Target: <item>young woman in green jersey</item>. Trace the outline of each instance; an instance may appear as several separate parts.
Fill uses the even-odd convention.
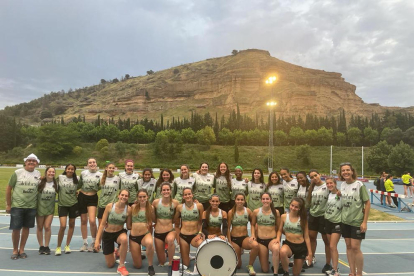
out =
[[[307,202],[308,192],[310,184],[309,180],[305,171],[299,171],[296,175],[297,180],[298,184],[299,184],[297,193],[297,197],[302,198],[305,202],[305,206],[308,211],[309,211],[309,203]]]
[[[242,263],[241,258],[241,253],[242,249],[250,250],[249,263],[247,267],[249,275],[252,276],[256,275],[255,270],[254,272],[253,264],[258,254],[259,249],[259,245],[256,240],[255,231],[251,231],[251,237],[249,237],[248,232],[247,225],[252,219],[252,213],[250,209],[244,206],[246,202],[244,194],[238,193],[235,197],[235,204],[229,212],[228,217],[228,223],[230,226],[228,233],[228,239],[231,243],[237,254],[238,260],[237,269],[241,268]]]
[[[98,230],[94,247],[94,251],[98,252],[100,250],[101,238],[102,240],[103,253],[105,256],[106,263],[108,268],[112,268],[114,266],[116,259],[114,253],[115,249],[114,245],[115,241],[119,246],[119,264],[117,269],[117,273],[123,276],[130,275],[125,267],[125,260],[128,249],[128,242],[127,231],[124,227],[124,225],[127,220],[128,214],[130,214],[130,208],[128,205],[129,190],[121,190],[118,196],[118,201],[114,203],[109,203],[105,208],[101,223]]]
[[[259,168],[255,168],[252,173],[252,177],[248,184],[248,188],[247,189],[248,193],[248,197],[247,206],[250,210],[254,210],[262,206],[261,199],[260,201],[260,196],[266,189],[266,185],[264,182],[264,178],[263,171]]]
[[[201,231],[202,227],[202,221],[203,207],[201,203],[195,203],[193,199],[193,194],[191,188],[184,188],[183,195],[182,204],[178,205],[175,215],[175,225],[181,225],[179,236],[180,238],[180,250],[183,264],[188,267],[190,262],[189,254],[190,252],[190,245],[196,248],[202,243],[204,239]]]
[[[76,217],[80,216],[79,215],[79,211],[77,195],[77,190],[79,187],[79,182],[78,178],[76,174],[76,166],[72,164],[67,164],[64,171],[58,178],[58,210],[60,225],[57,242],[57,247],[55,251],[55,255],[58,256],[62,253],[61,246],[64,236],[67,224],[67,218],[69,215],[69,227],[67,235],[66,244],[64,250],[65,254],[71,253],[70,244],[74,232]]]
[[[297,180],[292,177],[288,168],[281,168],[280,171],[280,175],[283,180],[284,194],[284,203],[285,213],[289,212],[290,206],[291,199],[297,196],[297,192],[299,188]]]
[[[271,172],[269,175],[268,180],[268,184],[266,188],[266,190],[271,196],[273,203],[274,208],[278,211],[280,215],[284,214],[284,194],[283,185],[280,177],[278,173],[276,172]]]
[[[202,219],[203,223],[203,228],[202,230],[206,239],[211,239],[217,237],[221,238],[222,240],[226,240],[228,228],[227,216],[227,212],[224,211],[219,208],[220,203],[220,199],[217,194],[213,194],[209,200],[210,206],[203,213]]]
[[[194,196],[196,200],[202,204],[204,209],[206,210],[209,206],[209,199],[213,193],[214,183],[214,175],[209,174],[209,165],[206,163],[201,163],[200,167],[198,171],[199,172],[194,173],[193,176],[195,180],[194,189]]]
[[[235,178],[232,178],[231,197],[230,205],[230,209],[234,207],[235,201],[235,195],[238,193],[244,193],[247,197],[247,187],[248,179],[246,182],[246,179],[242,178],[243,176],[243,170],[241,166],[236,166],[234,172]]]
[[[294,254],[293,275],[296,276],[300,275],[305,258],[309,264],[312,262],[312,252],[309,238],[307,216],[304,200],[296,197],[291,200],[289,208],[289,212],[282,215],[276,239],[279,241],[283,232],[286,238],[280,250],[280,258],[284,272],[283,276],[289,276],[289,258]]]
[[[125,163],[125,170],[124,172],[120,172],[118,176],[120,181],[120,189],[127,189],[130,193],[130,195],[128,201],[129,206],[132,206],[135,202],[138,190],[138,181],[140,178],[139,174],[135,173],[134,172],[134,164],[133,160],[126,160]]]
[[[273,274],[277,275],[279,266],[279,257],[280,241],[276,239],[277,235],[278,228],[280,221],[280,216],[279,211],[275,209],[270,193],[265,192],[261,195],[262,207],[259,208],[253,211],[252,218],[252,229],[257,229],[257,241],[259,245],[259,259],[262,271],[262,272],[267,273],[269,270],[269,250],[272,254]]]
[[[96,220],[96,213],[98,202],[98,197],[97,193],[100,188],[100,180],[102,176],[102,173],[98,171],[96,159],[94,158],[88,158],[87,165],[88,169],[81,172],[80,179],[79,178],[80,188],[78,196],[79,211],[81,218],[81,232],[83,241],[83,245],[80,249],[80,252],[93,252],[97,229]],[[88,248],[87,233],[87,226],[89,220],[90,231],[92,239],[92,244]]]
[[[115,169],[115,163],[107,163],[102,177],[100,182],[100,186],[101,192],[99,201],[98,206],[98,212],[97,216],[99,225],[100,225],[106,206],[110,203],[116,201],[117,193],[119,189],[120,182],[119,177],[114,175]]]
[[[156,184],[156,180],[153,174],[153,172],[151,168],[144,168],[142,173],[143,177],[143,178],[138,180],[138,188],[139,190],[142,189],[146,190],[149,196],[149,202],[152,203],[154,199],[155,188]]]
[[[154,207],[150,204],[148,194],[145,189],[140,189],[136,197],[138,202],[132,206],[128,215],[127,224],[127,229],[130,230],[129,241],[129,246],[133,261],[134,268],[142,268],[141,244],[146,247],[146,256],[148,260],[148,275],[155,275],[155,271],[153,265],[154,250],[152,232],[152,223],[155,219]]]
[[[162,197],[161,188],[160,188],[163,183],[167,182],[170,184],[171,188],[173,187],[174,176],[171,170],[166,168],[161,170],[159,177],[156,183],[155,195],[155,199],[157,199]],[[171,194],[174,199],[173,190],[173,189],[171,189]]]
[[[42,178],[38,187],[38,191],[37,212],[36,216],[37,228],[37,238],[40,246],[39,250],[39,254],[50,255],[51,250],[50,250],[49,246],[51,235],[51,226],[55,209],[55,203],[57,188],[58,190],[57,183],[55,177],[55,169],[51,167],[47,167],[45,171],[45,176]],[[43,229],[44,231],[44,237],[43,234]]]
[[[195,181],[193,177],[190,177],[190,170],[188,166],[188,165],[183,164],[180,168],[180,177],[174,179],[173,184],[173,188],[175,196],[174,199],[175,199],[179,202],[183,201],[182,200],[183,194],[183,189],[185,188],[189,188],[193,189],[194,181]]]
[[[154,207],[156,216],[154,234],[154,240],[157,257],[161,266],[167,265],[171,266],[173,257],[175,250],[174,240],[176,239],[176,232],[173,226],[173,220],[176,209],[179,204],[177,200],[172,199],[171,190],[171,185],[168,183],[164,183],[160,185],[160,190],[163,197],[153,200],[152,206]],[[164,252],[165,244],[168,244],[168,256],[169,260],[170,261],[166,262],[166,257]],[[178,228],[178,225],[175,226]]]
[[[349,263],[351,276],[361,276],[363,269],[363,254],[361,250],[361,245],[362,239],[365,239],[365,234],[367,230],[367,222],[371,204],[369,198],[366,188],[362,182],[357,180],[357,175],[355,170],[350,163],[341,163],[339,171],[340,180],[344,181],[341,185],[341,189],[342,211],[341,216],[342,226],[341,231],[346,243],[348,263]]]
[[[325,229],[329,242],[332,261],[332,269],[328,275],[339,276],[338,263],[339,257],[337,247],[339,241],[341,236],[341,222],[342,202],[340,196],[338,196],[337,181],[332,177],[327,177],[325,181],[326,181],[326,185],[330,193],[328,199],[325,212]]]
[[[231,180],[230,171],[227,164],[223,162],[218,165],[216,173],[214,179],[215,193],[219,195],[220,199],[220,204],[219,208],[227,212],[230,210],[231,206],[230,202],[231,196]]]
[[[332,270],[330,263],[331,262],[330,249],[329,242],[325,230],[325,220],[324,216],[328,199],[329,191],[325,183],[321,180],[321,176],[317,170],[310,170],[309,175],[311,181],[311,185],[308,192],[308,196],[307,201],[310,205],[309,217],[309,221],[308,225],[309,229],[309,236],[311,244],[312,252],[313,257],[316,251],[317,243],[317,239],[318,233],[321,233],[322,239],[324,243],[325,247],[325,253],[326,263],[322,269],[322,273]],[[314,264],[309,264],[309,266],[305,266],[305,268],[312,267]]]

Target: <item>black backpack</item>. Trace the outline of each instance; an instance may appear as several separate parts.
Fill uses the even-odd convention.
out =
[[[377,190],[380,190],[380,178],[378,178],[374,180],[374,184]]]

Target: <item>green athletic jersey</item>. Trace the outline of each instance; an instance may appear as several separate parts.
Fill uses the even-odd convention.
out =
[[[266,187],[267,186],[263,183],[254,183],[250,181],[249,180],[248,187],[248,197],[247,206],[250,210],[254,210],[262,206],[261,197],[260,199],[261,194],[265,191]]]
[[[184,221],[198,221],[200,217],[199,211],[196,203],[193,204],[193,208],[192,209],[188,209],[185,203],[183,203],[181,213],[181,220]]]
[[[38,216],[42,216],[53,215],[55,210],[55,206],[56,192],[54,188],[53,187],[53,182],[47,182],[42,192],[38,194],[38,199],[37,214]]]
[[[8,185],[12,187],[13,191],[11,202],[11,207],[16,208],[25,208],[36,209],[37,207],[38,184],[40,183],[40,179],[41,175],[39,171],[35,170],[32,172],[27,171],[23,168],[15,171],[12,175],[9,181]]]
[[[145,210],[139,210],[139,212],[135,215],[132,214],[132,223],[147,223],[146,214],[145,215]]]
[[[151,181],[145,182],[142,178],[138,180],[138,190],[143,189],[144,189],[147,191],[149,198],[148,200],[152,203],[154,199],[154,195],[156,183],[156,179],[152,178],[149,180]]]
[[[409,174],[405,174],[400,178],[402,178],[402,182],[405,184],[410,184],[410,179],[412,178]]]
[[[120,188],[121,190],[125,189],[129,191],[130,194],[128,199],[128,203],[134,203],[136,199],[138,190],[138,181],[140,178],[139,174],[134,173],[128,174],[125,172],[120,172],[118,176],[120,179]]]
[[[215,217],[210,213],[208,226],[210,227],[214,227],[216,228],[221,227],[223,219],[222,212],[221,208],[220,210],[219,208],[219,212],[218,216]]]
[[[283,179],[284,195],[284,207],[288,209],[290,205],[291,200],[295,197],[297,196],[297,192],[299,188],[299,187],[298,183],[296,179],[292,179],[291,181],[287,182],[284,180]]]
[[[267,191],[271,196],[274,207],[283,207],[284,201],[284,193],[283,186],[282,184],[278,184],[276,185],[272,185],[267,187]]]
[[[304,186],[300,185],[299,186],[297,193],[297,197],[300,198],[302,198],[304,200],[305,204],[305,208],[308,209],[309,209],[310,205],[307,201],[308,192],[308,188]]]
[[[60,206],[69,207],[75,205],[78,201],[76,192],[78,191],[76,190],[80,188],[80,184],[78,181],[78,184],[74,184],[73,179],[74,178],[69,178],[65,175],[59,175],[57,180],[58,186],[58,205]]]
[[[216,192],[219,196],[220,202],[225,203],[229,202],[231,198],[231,189],[228,187],[230,186],[231,187],[231,183],[229,183],[230,185],[228,185],[227,181],[225,177],[226,176],[221,176],[217,178],[214,178],[214,184]]]
[[[269,215],[265,215],[262,210],[262,208],[260,208],[257,215],[257,224],[260,226],[271,226],[275,227],[276,225],[276,218],[273,214],[272,211]]]
[[[238,193],[243,193],[246,197],[247,195],[247,184],[245,180],[244,179],[240,180],[234,178],[232,179],[231,194],[231,200],[235,200],[235,195]]]
[[[390,192],[394,190],[394,185],[391,179],[387,179],[384,184],[384,186],[386,190],[386,192]]]
[[[310,213],[313,217],[317,217],[322,216],[325,214],[327,200],[328,200],[329,191],[327,187],[326,188],[326,183],[324,183],[319,186],[314,186],[311,196],[311,200]]]
[[[81,172],[81,173],[79,181],[80,182],[81,190],[84,192],[97,192],[100,188],[100,180],[102,176],[102,172],[96,171],[98,172],[90,172],[89,170],[85,170]]]
[[[194,173],[193,176],[195,180],[194,189],[194,196],[200,203],[204,203],[208,202],[213,192],[212,191],[214,187],[214,176],[210,174],[204,175]]]
[[[101,188],[101,192],[98,205],[99,208],[105,208],[107,204],[117,201],[118,192],[120,184],[119,178],[118,176],[115,176],[111,177],[107,177],[105,181],[105,184],[100,186]]]
[[[348,185],[345,181],[341,185],[342,216],[341,217],[342,223],[353,226],[358,227],[362,224],[364,216],[363,210],[364,208],[364,203],[369,200],[369,197],[366,188],[363,183],[359,181],[356,181]]]
[[[329,193],[328,200],[326,206],[325,214],[324,216],[326,220],[328,220],[333,223],[339,223],[341,222],[342,202],[340,197],[335,194]]]
[[[188,179],[183,179],[179,177],[174,179],[173,184],[175,197],[173,198],[176,199],[178,202],[182,202],[183,192],[184,188],[191,188],[193,191],[194,179],[193,177],[189,177]]]

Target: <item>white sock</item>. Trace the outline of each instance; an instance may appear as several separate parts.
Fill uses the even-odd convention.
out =
[[[195,262],[194,267],[194,273],[198,273],[197,266]]]
[[[87,238],[85,239],[83,239],[83,243],[86,244],[88,244]]]

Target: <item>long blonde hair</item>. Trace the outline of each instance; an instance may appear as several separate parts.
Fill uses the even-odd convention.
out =
[[[137,199],[139,194],[139,193],[144,192],[147,196],[147,200],[145,206],[145,215],[147,222],[147,224],[151,224],[152,222],[152,208],[150,203],[149,202],[148,198],[149,196],[147,190],[143,189],[139,189],[137,193]],[[137,203],[134,206],[133,210],[132,208],[132,215],[137,215],[140,209],[140,205],[141,204]]]

